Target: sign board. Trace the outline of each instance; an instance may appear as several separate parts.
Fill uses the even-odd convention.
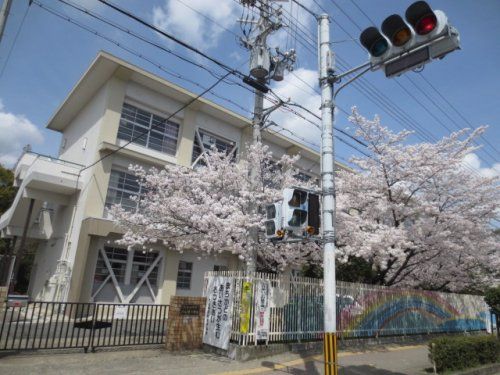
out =
[[[259,280],[256,284],[255,309],[255,324],[256,340],[268,340],[269,336],[270,318],[270,282],[267,280]]]
[[[203,343],[227,350],[229,345],[232,320],[233,288],[233,282],[231,277],[215,276],[208,278],[208,282],[206,292],[207,303],[206,307]]]
[[[198,316],[200,312],[200,305],[194,304],[182,304],[180,307],[180,315],[183,316]]]
[[[126,305],[116,305],[114,309],[113,315],[113,319],[117,320],[118,319],[125,319],[127,318],[128,310],[128,306]]]
[[[244,281],[242,286],[242,290],[240,312],[240,333],[249,333],[250,321],[250,313],[252,301],[252,282]]]

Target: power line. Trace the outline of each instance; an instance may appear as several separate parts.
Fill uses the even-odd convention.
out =
[[[442,100],[446,102],[455,113],[463,120],[466,125],[472,128],[474,128],[473,124],[457,109],[455,105],[454,105],[447,99],[445,95],[444,95],[426,78],[424,74],[419,74],[419,75],[438,95]],[[481,135],[481,137],[486,144],[487,144],[494,150],[498,153],[499,152],[485,137]],[[460,127],[454,123],[453,124],[460,129]]]
[[[149,58],[143,54],[126,46],[123,44],[87,26],[82,24],[75,20],[55,10],[40,3],[36,0],[34,0],[34,4],[38,6],[42,9],[84,30],[113,44],[119,48],[151,64],[167,74],[196,86],[202,89],[207,89],[203,85],[172,70],[166,68],[161,64]],[[234,106],[247,113],[251,114],[253,113],[234,101],[219,94],[212,90],[210,90],[210,94]],[[216,78],[220,78],[217,75]]]
[[[373,20],[354,0],[350,0],[353,5],[370,21],[373,26],[375,26],[375,22]]]
[[[97,0],[100,2],[120,13],[132,19],[146,27],[156,32],[180,45],[189,50],[197,54],[214,63],[228,72],[238,77],[243,78],[248,76],[243,73],[212,57],[187,43],[168,33],[158,28],[141,18],[121,8],[116,5],[105,0]]]
[[[301,8],[311,15],[316,18],[318,18],[318,15],[308,8],[299,2],[300,1],[295,0],[291,0],[292,2],[296,4]]]
[[[321,120],[321,117],[305,107],[297,103],[285,103],[286,106],[295,106],[305,111],[319,120]],[[355,141],[359,144],[367,148],[368,148],[368,145],[362,141],[352,136],[348,133],[341,129],[337,128],[336,129],[336,130],[347,136]],[[320,128],[317,124],[316,126]]]
[[[67,0],[58,0],[58,1],[91,17],[114,28],[148,44],[157,48],[178,58],[183,61],[200,68],[204,70],[216,78],[219,78],[219,75],[214,74],[213,71],[202,64],[191,60],[162,45],[151,40],[135,32],[92,11],[79,5],[77,5]],[[35,4],[43,8],[50,8],[35,0]],[[61,15],[65,18],[69,18],[67,15]],[[56,11],[52,9],[52,12],[56,12]]]
[[[210,17],[204,14],[198,10],[185,3],[184,1],[180,0],[175,0],[180,3],[184,6],[188,8],[194,12],[198,14],[204,18],[210,21],[221,28],[222,29],[229,33],[233,34],[235,36],[239,39],[240,36],[231,30],[222,25]]]
[[[361,31],[363,30],[355,20],[340,6],[333,0],[330,0],[332,4],[338,8],[351,22],[352,23],[357,27],[359,31]]]
[[[58,0],[64,3],[91,16],[100,20],[114,27],[116,27],[125,32],[133,36],[154,46],[158,47],[156,43],[153,43],[145,38],[122,27],[113,22],[104,19],[100,16],[93,13],[85,8],[79,7],[64,0]],[[366,153],[354,147],[339,137],[338,138],[339,140],[353,148],[357,151],[364,154],[364,155],[370,157]],[[349,137],[362,145],[363,143],[357,139],[346,132],[340,131],[345,135]],[[290,112],[302,118],[307,121],[311,122],[297,112],[289,109]],[[140,55],[139,57],[145,59],[156,66],[159,65],[144,56]],[[86,30],[92,32],[97,35],[103,37],[108,40],[110,39],[92,30]],[[163,51],[171,53],[171,51],[161,46],[159,46]],[[248,90],[251,91],[249,88],[239,83],[235,83]],[[228,72],[234,75],[235,68]],[[210,62],[216,59],[211,58],[207,55]],[[118,44],[114,41],[112,41],[120,47],[127,48],[123,46]],[[135,52],[129,49],[126,51],[133,53]],[[227,101],[228,99],[222,97],[222,99]],[[267,99],[273,102],[268,96]],[[132,18],[135,19],[135,16],[132,15]],[[206,71],[209,68],[204,67]],[[37,5],[41,5],[41,4],[37,2]],[[234,101],[233,104],[238,105]],[[279,100],[283,102],[280,98]],[[224,65],[226,64],[221,63]],[[238,73],[242,74],[241,72]],[[69,17],[64,17],[67,18]],[[161,69],[164,70],[166,69]]]
[[[433,106],[449,119],[450,123],[452,123],[459,130],[463,130],[457,125],[456,125],[453,119],[451,116],[432,100],[415,81],[411,79],[411,77],[406,76],[406,77],[413,86],[424,95]],[[441,120],[437,118],[433,115],[434,118],[444,127],[451,133],[453,132],[449,127],[444,124]],[[488,155],[495,163],[496,159],[488,150],[484,149],[483,148],[483,152],[487,155]]]
[[[22,29],[30,7],[29,4],[24,13],[19,27],[15,35],[12,43],[7,53],[5,61],[0,72],[0,80],[7,66],[12,52],[19,36]]]

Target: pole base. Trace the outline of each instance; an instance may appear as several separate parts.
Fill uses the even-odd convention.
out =
[[[325,370],[324,375],[338,375],[337,347],[337,338],[336,333],[328,332],[324,332],[324,358]]]

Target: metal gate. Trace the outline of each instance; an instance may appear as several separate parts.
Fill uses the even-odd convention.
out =
[[[0,350],[25,350],[81,348],[86,352],[90,349],[92,351],[99,347],[139,345],[164,344],[168,305],[136,304],[71,303],[59,302],[28,302],[26,306],[16,306],[10,307],[0,305]]]

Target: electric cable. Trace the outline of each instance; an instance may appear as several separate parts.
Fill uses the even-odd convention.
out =
[[[163,65],[134,50],[88,26],[82,24],[70,17],[56,11],[55,10],[40,3],[36,0],[32,2],[42,9],[84,30],[113,44],[119,48],[153,65],[157,68],[169,75],[194,85],[202,89],[206,89],[207,88],[197,82],[186,77],[170,69],[165,68]],[[210,94],[232,105],[249,114],[253,115],[253,112],[242,106],[234,101],[219,94],[212,90],[210,90]],[[220,78],[217,75],[216,78]]]
[[[437,93],[440,98],[456,113],[468,127],[474,128],[473,124],[458,110],[456,106],[447,99],[445,95],[442,94],[440,90],[439,90],[422,74],[420,74],[421,79],[425,81],[429,85],[433,91]],[[500,151],[492,144],[481,134],[481,139],[492,148],[495,152],[499,153]],[[460,130],[461,128],[454,122],[452,123]]]
[[[1,79],[6,68],[8,64],[12,52],[17,41],[21,31],[23,28],[24,23],[28,13],[30,7],[29,4],[23,15],[20,25],[17,30],[12,43],[8,51],[0,72],[0,79]]]

